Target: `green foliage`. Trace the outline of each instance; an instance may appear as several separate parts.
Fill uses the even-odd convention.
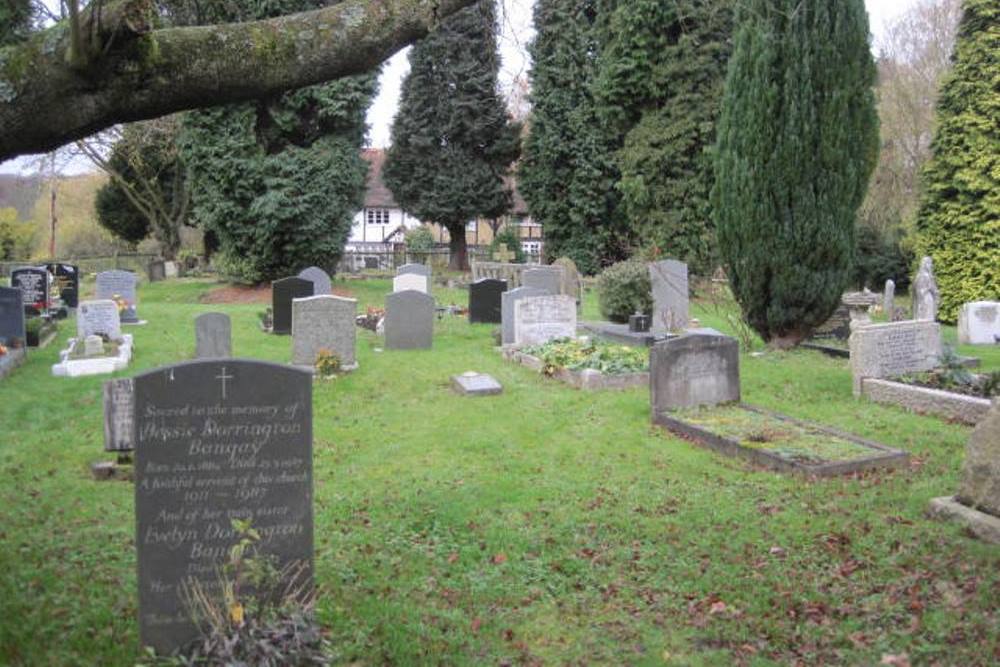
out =
[[[33,227],[29,224],[18,221],[17,211],[13,208],[0,208],[0,261],[6,261],[29,258],[34,241]]]
[[[856,231],[856,250],[852,283],[855,287],[860,288],[867,286],[874,291],[879,291],[888,279],[892,279],[900,290],[906,288],[910,281],[910,268],[914,258],[904,247],[900,238],[902,231],[899,227],[878,228],[867,224],[858,224]]]
[[[403,82],[399,109],[392,126],[392,141],[384,171],[385,182],[402,207],[419,218],[443,224],[450,232],[453,269],[467,269],[465,223],[478,217],[497,219],[511,208],[511,194],[502,180],[519,154],[519,125],[509,122],[503,100],[496,90],[499,65],[496,38],[497,25],[493,0],[483,0],[443,21],[440,27],[414,46],[409,58],[411,70]]]
[[[711,196],[721,252],[736,298],[748,323],[764,340],[780,348],[798,343],[832,314],[851,278],[856,214],[876,158],[878,131],[872,88],[875,71],[868,45],[868,25],[863,0],[748,0],[740,6],[718,133],[715,186]]]
[[[109,181],[97,191],[95,202],[95,208],[98,224],[117,238],[133,247],[149,236],[150,230],[149,219],[141,214],[128,199],[122,188]]]
[[[592,340],[585,342],[578,339],[558,339],[542,345],[527,347],[523,351],[527,354],[537,357],[543,362],[543,374],[551,376],[560,369],[575,371],[591,369],[610,375],[614,375],[647,371],[649,366],[647,349],[641,348],[609,344]]]
[[[601,315],[608,320],[621,323],[627,322],[630,316],[635,313],[652,314],[653,306],[652,288],[647,263],[640,258],[636,257],[613,265],[604,270],[597,278],[597,291]]]
[[[412,253],[424,252],[428,252],[434,247],[435,243],[432,231],[425,225],[424,225],[405,231],[405,242],[407,250]]]
[[[504,225],[497,233],[489,247],[491,256],[495,252],[500,250],[500,244],[505,245],[508,250],[514,253],[513,263],[524,263],[526,260],[526,256],[523,250],[518,229],[512,226]]]
[[[24,39],[32,27],[33,12],[31,0],[0,0],[0,47],[15,43]]]
[[[608,20],[615,3],[611,0],[539,0],[535,3],[534,22],[537,33],[529,48],[532,59],[532,114],[522,162],[519,169],[519,188],[529,206],[532,215],[545,229],[545,249],[549,258],[565,255],[573,259],[583,273],[590,275],[629,254],[629,240],[618,212],[620,195],[616,189],[619,176],[614,154],[620,139],[598,116],[594,95],[594,85]]]
[[[709,274],[716,262],[716,241],[710,213],[709,197],[714,178],[710,148],[715,142],[715,125],[720,109],[726,64],[729,56],[733,14],[732,1],[706,2],[699,0],[635,0],[619,3],[612,18],[611,37],[600,58],[600,73],[595,86],[599,115],[624,136],[616,158],[621,174],[617,185],[632,244],[655,247],[688,263],[695,273]]]
[[[193,220],[207,231],[215,234],[220,244],[218,265],[237,280],[254,283],[291,275],[309,265],[335,266],[343,252],[355,211],[361,207],[368,166],[359,154],[365,131],[365,112],[377,86],[376,72],[292,91],[270,99],[189,113],[185,119],[181,142],[183,162],[188,166],[193,198]],[[316,1],[261,2],[240,6],[251,7],[254,19],[316,6]],[[235,18],[248,18],[245,8]]]
[[[917,220],[917,248],[920,255],[929,255],[934,259],[935,274],[941,295],[939,320],[954,323],[962,303],[995,298],[1000,294],[1000,119],[1000,62],[996,59],[1000,49],[1000,7],[995,0],[966,0],[957,38],[953,70],[943,83],[938,105],[938,128],[932,144],[932,156],[924,172],[924,194]]]
[[[316,356],[315,365],[315,369],[318,376],[327,378],[332,377],[341,371],[342,365],[340,357],[334,352],[328,349],[320,349]]]

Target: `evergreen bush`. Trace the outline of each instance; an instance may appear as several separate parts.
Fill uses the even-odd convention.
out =
[[[647,264],[639,258],[633,258],[615,264],[604,270],[597,278],[597,288],[600,312],[604,318],[612,322],[625,323],[632,314],[639,313],[651,315],[653,308],[652,289]]]

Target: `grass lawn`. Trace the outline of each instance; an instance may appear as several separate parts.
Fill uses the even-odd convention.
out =
[[[751,469],[650,427],[647,390],[580,392],[502,359],[492,348],[491,327],[448,316],[438,322],[433,351],[379,352],[375,335],[359,329],[358,372],[314,387],[316,573],[323,590],[319,607],[341,663],[417,665],[583,664],[654,665],[878,664],[885,655],[907,654],[912,664],[985,665],[1000,661],[1000,550],[967,537],[959,527],[924,518],[929,498],[954,493],[969,428],[853,399],[847,362],[806,351],[742,356],[742,383],[746,401],[832,426],[912,452],[910,469],[814,482]],[[101,378],[52,378],[48,370],[73,327],[64,323],[59,338],[0,384],[0,665],[131,665],[138,659],[133,490],[128,482],[92,482],[87,466],[103,457]],[[232,315],[235,355],[288,363],[292,341],[259,332],[256,305],[202,305],[197,300],[213,284],[186,280],[143,286],[138,310],[149,325],[133,329],[136,355],[128,374],[189,358],[194,350],[194,316],[218,309]],[[462,399],[449,390],[449,376],[468,370],[492,373],[505,387],[501,397]],[[336,282],[366,305],[381,305],[389,281]],[[962,348],[959,352],[983,357],[985,368],[1000,369],[1000,349]],[[694,306],[703,324],[726,330],[723,310]],[[439,303],[464,303],[464,292],[441,289]],[[585,318],[597,318],[593,295],[587,295]]]

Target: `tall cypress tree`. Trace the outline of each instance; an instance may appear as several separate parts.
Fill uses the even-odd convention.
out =
[[[939,316],[943,321],[954,322],[961,305],[970,301],[996,299],[1000,296],[1000,64],[997,59],[1000,49],[1000,5],[994,0],[966,0],[955,49],[953,72],[943,83],[938,106],[938,127],[932,146],[932,156],[924,172],[924,195],[917,221],[919,252],[932,257],[941,296]]]
[[[543,225],[546,253],[549,257],[570,256],[584,273],[591,273],[628,255],[629,245],[618,213],[619,197],[616,187],[619,176],[614,154],[621,137],[598,115],[594,92],[600,54],[607,37],[613,0],[537,0],[534,12],[535,38],[529,48],[533,63],[531,73],[532,82],[530,127],[519,172],[519,186],[534,219]]]
[[[409,58],[411,69],[402,86],[400,106],[391,129],[392,142],[384,170],[385,181],[402,207],[419,218],[445,226],[450,234],[450,269],[467,270],[466,224],[475,217],[498,218],[511,208],[511,194],[502,181],[519,154],[519,126],[509,121],[503,101],[496,89],[499,66],[496,37],[497,25],[493,0],[484,0],[446,19],[438,30],[414,46]]]
[[[868,44],[868,23],[863,0],[747,0],[741,5],[718,131],[716,174],[713,203],[720,248],[735,296],[749,325],[774,347],[793,347],[832,314],[851,275],[856,210],[861,204],[877,154],[878,126],[873,94],[875,70]]]

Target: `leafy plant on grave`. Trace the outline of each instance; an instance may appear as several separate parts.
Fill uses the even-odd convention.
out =
[[[335,353],[329,349],[323,348],[318,351],[315,362],[315,369],[318,376],[325,378],[329,378],[334,376],[342,370],[342,363],[340,357]]]
[[[964,366],[961,359],[950,345],[944,345],[939,361],[940,367],[934,372],[940,379],[941,386],[946,387],[968,386],[972,384],[974,380],[973,374]]]
[[[596,370],[609,375],[613,375],[648,371],[648,356],[645,349],[626,346],[606,344],[584,339],[558,339],[542,345],[524,348],[525,353],[539,358],[543,364],[542,373],[550,377],[562,369],[577,371],[588,369]]]
[[[600,311],[603,317],[613,322],[623,323],[628,321],[629,316],[637,312],[651,315],[653,308],[652,288],[646,263],[638,258],[631,258],[608,267],[598,277],[597,288]]]

